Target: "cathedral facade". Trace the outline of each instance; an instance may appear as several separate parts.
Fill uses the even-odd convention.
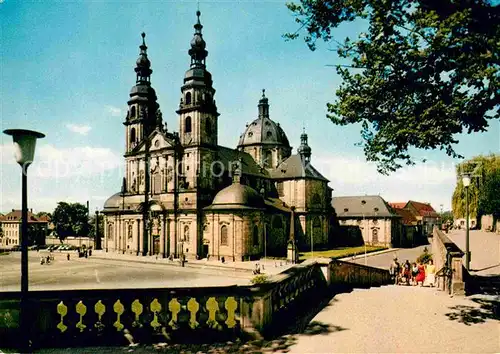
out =
[[[258,117],[246,127],[235,149],[218,145],[219,114],[216,104],[212,77],[206,66],[207,52],[198,10],[194,35],[189,48],[190,64],[183,81],[179,106],[176,111],[179,123],[178,133],[167,130],[151,81],[152,71],[143,32],[139,57],[136,63],[136,83],[131,90],[125,122],[125,171],[121,191],[110,197],[104,204],[104,248],[109,251],[142,255],[159,254],[164,257],[204,258],[234,260],[258,259],[263,256],[286,256],[289,245],[300,250],[327,246],[331,239],[333,211],[331,204],[331,190],[327,180],[311,164],[311,152],[305,132],[301,135],[300,145],[295,155],[281,126],[270,118],[268,99],[263,91],[257,107]]]

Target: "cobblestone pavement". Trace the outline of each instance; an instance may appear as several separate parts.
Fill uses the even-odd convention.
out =
[[[500,235],[495,233],[478,230],[471,230],[469,235],[471,256],[471,269],[474,274],[483,275],[500,275]],[[465,244],[466,234],[465,230],[452,230],[446,235],[451,239],[465,252]],[[465,255],[463,259],[465,263]]]
[[[66,253],[54,252],[55,259],[51,264],[40,265],[40,256],[49,254],[46,252],[29,252],[29,290],[82,289],[170,287],[248,284],[252,276],[252,272],[236,272],[229,269],[195,268],[181,267],[177,264],[169,266],[158,264],[131,262],[125,259],[112,260],[93,258],[77,258],[74,252],[70,253],[71,258],[68,262]],[[20,252],[15,252],[0,258],[0,291],[15,291],[20,289]]]
[[[498,314],[498,297],[479,296],[464,298],[452,298],[433,288],[397,286],[384,286],[386,287],[359,290],[335,296],[330,302],[312,321],[318,328],[316,335],[300,334],[294,337],[295,343],[290,346],[290,353],[496,353],[500,352],[500,324]]]
[[[366,264],[369,266],[381,268],[385,269],[389,269],[394,257],[397,257],[400,263],[403,263],[407,259],[411,262],[415,261],[418,256],[423,253],[425,247],[431,253],[431,245],[424,245],[418,247],[405,249],[405,248],[394,249],[393,251],[386,252],[379,254],[371,255],[367,254],[366,260]],[[359,264],[365,264],[365,260],[363,256],[357,256],[354,260],[350,260],[345,258],[346,261],[353,262]]]

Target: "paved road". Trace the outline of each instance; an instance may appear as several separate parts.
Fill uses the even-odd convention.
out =
[[[470,236],[471,268],[475,274],[484,275],[500,275],[500,235],[491,232],[487,232],[479,230],[470,230]],[[454,230],[447,234],[449,238],[453,240],[464,252],[465,250],[465,230]],[[463,259],[465,263],[465,255]]]
[[[206,269],[180,268],[182,267],[160,264],[145,264],[133,262],[87,258],[73,258],[68,262],[65,253],[54,253],[55,261],[49,265],[40,265],[40,256],[47,253],[29,252],[29,285],[31,290],[121,288],[130,288],[198,286],[248,284],[251,274]],[[11,291],[20,290],[20,253],[16,252],[5,256],[0,256],[0,291]]]
[[[406,260],[408,260],[411,262],[415,261],[418,256],[423,253],[425,247],[427,247],[428,251],[431,252],[431,245],[425,245],[414,248],[404,249],[398,249],[393,252],[389,252],[370,256],[369,254],[367,257],[367,265],[370,266],[386,269],[389,269],[394,257],[396,256],[401,264]],[[359,264],[365,264],[364,256],[350,261]]]
[[[496,353],[500,352],[500,321],[492,315],[490,298],[452,298],[433,288],[394,286],[386,286],[381,288],[357,289],[352,292],[335,296],[331,301],[312,321],[304,333],[287,337],[290,353]]]

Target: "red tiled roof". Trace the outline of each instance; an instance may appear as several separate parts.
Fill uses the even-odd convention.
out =
[[[11,212],[3,216],[2,216],[0,220],[5,221],[21,222],[21,214],[22,214],[21,210],[12,210]],[[28,222],[48,222],[48,220],[38,219],[34,214],[29,211],[28,212]]]
[[[412,211],[407,209],[403,209],[395,208],[394,211],[399,215],[402,217],[402,221],[404,225],[411,225],[418,222],[415,216]]]
[[[407,202],[389,202],[389,204],[392,208],[397,209],[402,209],[406,206]]]
[[[412,201],[407,202],[412,205],[422,217],[423,216],[438,217],[438,213],[434,210],[430,204],[420,202]]]

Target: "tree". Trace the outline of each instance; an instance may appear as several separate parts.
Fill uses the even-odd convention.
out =
[[[403,163],[410,165],[415,163],[410,153],[411,148],[445,150],[450,157],[462,157],[455,151],[456,133],[485,131],[488,127],[488,120],[500,118],[498,107],[500,103],[500,14],[498,7],[485,0],[391,0],[300,0],[300,4],[292,3],[287,4],[301,26],[297,32],[283,35],[287,39],[296,39],[304,27],[307,33],[304,39],[311,50],[315,50],[317,39],[336,43],[338,56],[348,65],[334,65],[343,82],[337,91],[337,101],[327,104],[328,118],[335,124],[342,126],[361,123],[362,144],[367,161],[376,162],[379,173],[387,174],[401,168]],[[358,19],[368,23],[367,31],[340,41],[335,38],[335,31],[340,25]]]
[[[73,203],[59,202],[52,216],[52,222],[59,238],[62,242],[67,236],[87,236],[89,232],[89,227],[87,215],[87,209],[85,205],[78,203]]]
[[[94,238],[95,238],[95,215],[91,215],[89,219],[89,237]],[[99,228],[99,234],[102,238],[104,235],[104,218],[102,214],[99,214],[98,218]]]
[[[500,169],[497,169],[492,173],[487,176],[479,199],[479,203],[481,211],[485,214],[489,214],[493,215],[496,220],[500,217]]]
[[[492,154],[488,156],[477,156],[457,165],[456,169],[457,177],[457,184],[452,199],[452,207],[455,218],[463,218],[466,214],[466,209],[465,188],[462,182],[462,173],[471,173],[472,177],[471,183],[468,188],[469,196],[469,210],[471,217],[476,218],[480,221],[480,216],[491,213],[486,211],[482,208],[487,203],[483,194],[486,193],[485,183],[495,174],[500,170],[500,155]],[[479,201],[483,198],[483,202]]]

